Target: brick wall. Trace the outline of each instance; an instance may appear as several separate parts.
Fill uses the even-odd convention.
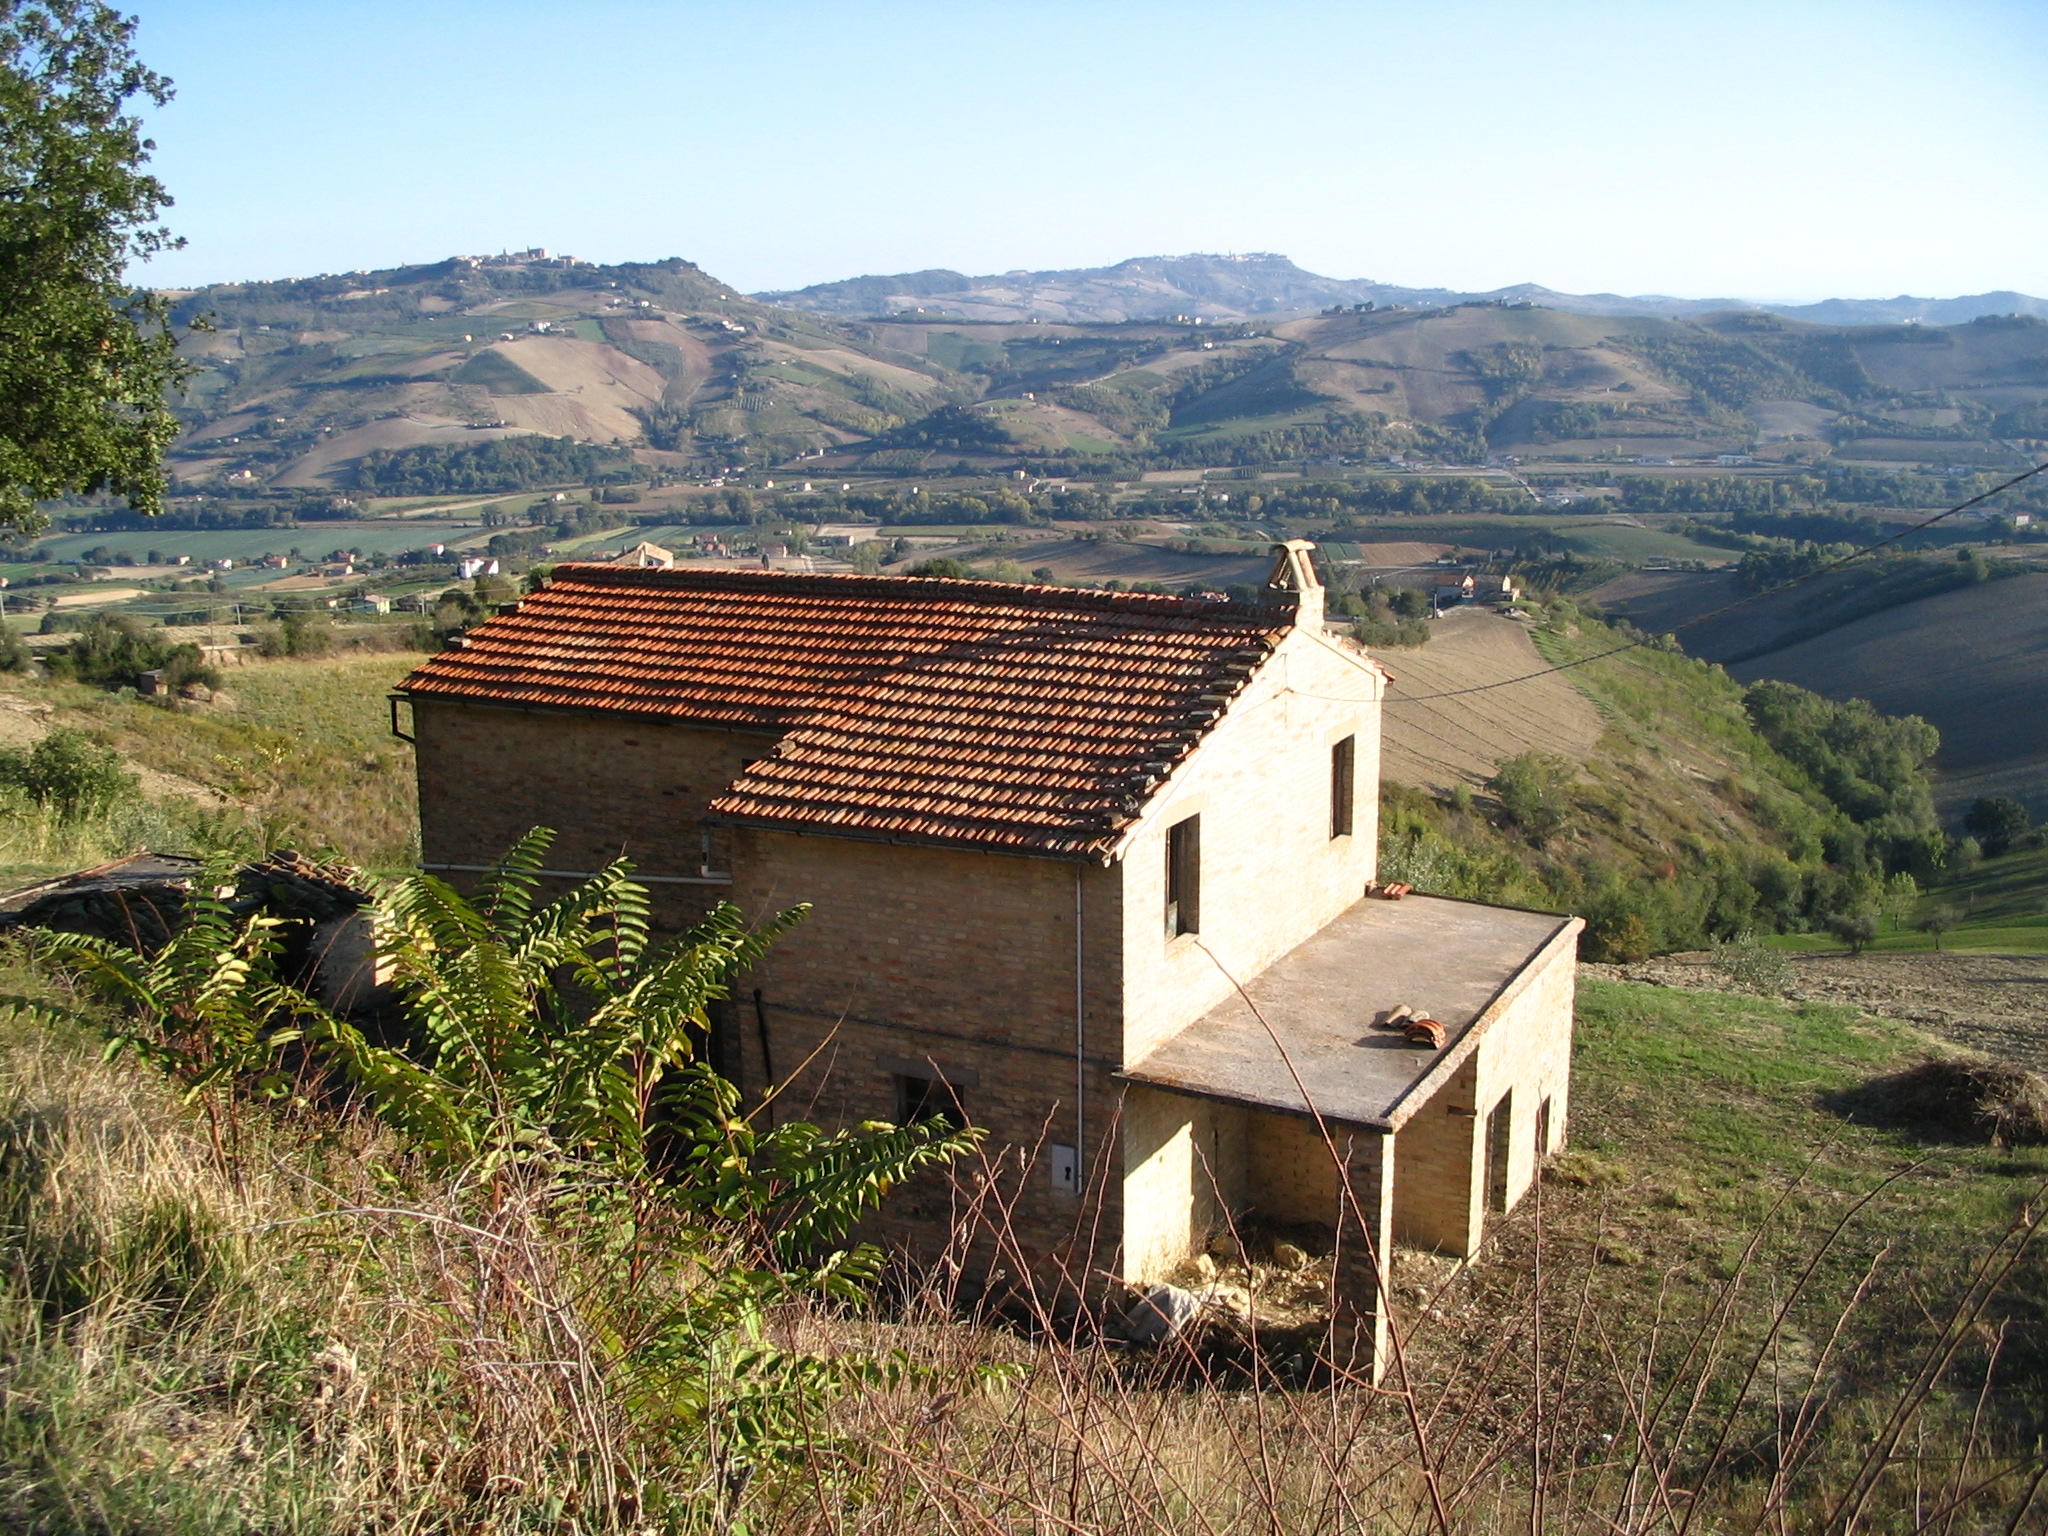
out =
[[[1394,1165],[1392,1138],[1369,1129],[1332,1126],[1333,1139],[1344,1159],[1345,1197],[1340,1201],[1336,1258],[1333,1268],[1331,1350],[1335,1365],[1378,1383],[1387,1365],[1388,1329],[1386,1286],[1391,1250]]]
[[[1487,1113],[1511,1092],[1507,1202],[1510,1210],[1528,1190],[1536,1175],[1536,1115],[1545,1097],[1551,1101],[1550,1153],[1563,1147],[1567,1120],[1576,973],[1576,929],[1551,948],[1493,1026],[1478,1053],[1477,1100],[1481,1135]]]
[[[1230,1230],[1250,1200],[1248,1123],[1253,1117],[1236,1106],[1133,1086],[1125,1092],[1122,1129],[1124,1234],[1123,1277],[1133,1284],[1174,1278],[1191,1256],[1207,1249],[1212,1235]]]
[[[642,875],[697,878],[703,858],[703,815],[708,802],[731,782],[747,760],[767,754],[773,736],[559,711],[539,712],[421,700],[413,707],[424,863],[487,866],[536,825],[557,829],[548,867],[591,872],[624,853]],[[656,879],[648,885],[660,919],[671,926],[692,920],[725,892],[723,886],[679,885]],[[713,834],[713,867],[727,869],[730,850],[723,831]]]
[[[1463,1257],[1473,1251],[1479,1195],[1481,1127],[1475,1108],[1479,1069],[1476,1057],[1470,1058],[1412,1119],[1403,1124],[1395,1139],[1394,1235],[1401,1243]]]
[[[1056,1192],[1043,1156],[1021,1180],[1012,1216],[1019,1238],[1043,1253],[1070,1247],[1083,1206],[1096,1239],[1087,1262],[1110,1263],[1120,1231],[1121,1164],[1112,1152],[1120,1091],[1115,1082],[1121,918],[1118,871],[1074,862],[974,853],[736,828],[734,900],[754,920],[797,903],[811,903],[811,914],[779,942],[742,988],[738,1017],[745,1087],[756,1092],[765,1079],[751,988],[760,988],[777,1078],[811,1062],[785,1093],[786,1112],[831,1123],[894,1117],[894,1079],[905,1065],[924,1066],[955,1082],[970,1119],[987,1130],[990,1150],[1081,1144],[1085,1186],[1098,1192],[1094,1203]],[[1077,879],[1082,900],[1083,1039],[1076,1066],[1075,930]]]
[[[1254,1210],[1278,1222],[1335,1227],[1339,1187],[1338,1171],[1329,1147],[1312,1121],[1298,1116],[1252,1113],[1249,1117],[1249,1196]]]
[[[1507,1206],[1511,1210],[1531,1186],[1537,1169],[1537,1119],[1546,1098],[1550,1105],[1549,1151],[1553,1154],[1565,1143],[1579,924],[1574,923],[1544,950],[1490,1009],[1477,1048],[1411,1112],[1406,1106],[1395,1140],[1394,1223],[1398,1240],[1463,1258],[1478,1253],[1486,1225],[1488,1115],[1508,1098]]]

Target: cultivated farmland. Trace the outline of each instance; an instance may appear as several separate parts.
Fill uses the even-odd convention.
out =
[[[1422,649],[1378,651],[1375,657],[1395,674],[1384,716],[1382,773],[1388,780],[1439,791],[1478,785],[1491,776],[1500,759],[1533,750],[1554,753],[1578,764],[1590,758],[1604,730],[1599,711],[1564,673],[1553,673],[1486,693],[1448,698],[1428,697],[1542,672],[1548,665],[1523,624],[1477,608],[1458,608],[1436,621],[1432,641]]]
[[[2048,744],[2048,574],[2030,574],[1946,593],[1856,621],[1814,639],[1730,668],[1743,681],[1772,676],[1837,697],[1863,697],[1890,714],[1921,714],[1944,736],[1935,793],[1944,810],[1960,810],[1980,795],[2007,794],[2026,802],[2038,816],[2048,809],[2048,782],[2042,774]]]

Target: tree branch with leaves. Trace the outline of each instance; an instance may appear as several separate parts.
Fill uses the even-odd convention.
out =
[[[31,530],[44,524],[35,503],[64,494],[114,493],[148,514],[161,511],[167,482],[161,459],[180,428],[166,398],[189,375],[170,325],[170,305],[161,295],[131,285],[129,267],[182,244],[159,220],[172,198],[145,166],[154,147],[130,105],[170,101],[170,81],[144,67],[133,50],[136,21],[95,0],[0,0],[0,525]]]

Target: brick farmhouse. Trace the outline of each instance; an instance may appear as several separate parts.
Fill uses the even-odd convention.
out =
[[[1307,543],[1282,544],[1262,603],[922,578],[559,565],[543,589],[465,635],[401,684],[417,745],[424,867],[460,878],[483,869],[534,825],[557,828],[552,872],[573,879],[627,854],[675,928],[726,898],[755,918],[800,902],[812,912],[737,989],[712,1043],[719,1066],[753,1096],[786,1081],[776,1104],[837,1124],[956,1111],[988,1130],[982,1190],[1000,1185],[1014,1263],[1059,1273],[1077,1291],[1106,1277],[1139,1284],[1173,1276],[1220,1236],[1250,1229],[1324,1233],[1335,1246],[1338,1313],[1377,1362],[1384,1326],[1379,1267],[1394,1242],[1471,1256],[1490,1213],[1512,1207],[1565,1133],[1577,920],[1436,897],[1374,897],[1380,716],[1389,673],[1325,621]],[[943,1247],[977,1181],[963,1177],[904,1192],[888,1208],[896,1239],[926,1253]],[[1416,1043],[1384,1019],[1404,1006],[1442,1026]]]

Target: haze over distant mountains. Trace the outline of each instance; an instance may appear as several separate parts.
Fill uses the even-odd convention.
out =
[[[1682,318],[1732,310],[1762,310],[1820,324],[1962,324],[1984,314],[2048,315],[2048,300],[2008,291],[1953,298],[1830,299],[1798,306],[1729,298],[1688,299],[1659,295],[1565,294],[1531,283],[1477,293],[1331,278],[1305,271],[1284,255],[1269,253],[1137,257],[1108,267],[971,276],[946,269],[866,276],[753,296],[764,301],[825,315],[871,317],[921,312],[973,320],[1108,323],[1186,315],[1222,320],[1360,304],[1434,306],[1466,302],[1530,303],[1578,313]]]

